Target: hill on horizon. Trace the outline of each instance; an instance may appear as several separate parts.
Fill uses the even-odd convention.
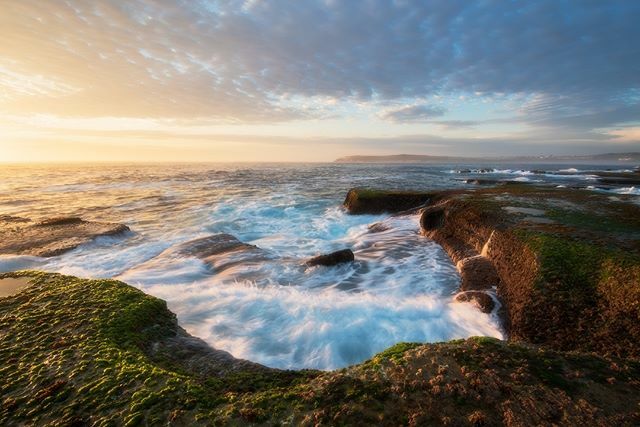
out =
[[[334,162],[339,163],[443,163],[458,162],[462,163],[483,162],[491,161],[494,162],[548,162],[587,162],[591,161],[621,163],[640,162],[640,152],[626,152],[624,153],[605,153],[593,155],[574,155],[520,156],[488,157],[435,156],[431,155],[398,154],[396,155],[359,155],[347,156],[336,159]]]

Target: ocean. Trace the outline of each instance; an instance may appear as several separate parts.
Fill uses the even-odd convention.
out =
[[[347,215],[341,205],[349,188],[358,187],[429,190],[449,188],[473,188],[464,178],[485,178],[547,183],[558,186],[580,186],[587,191],[637,195],[632,202],[640,201],[640,189],[629,185],[605,189],[592,184],[597,179],[587,171],[612,167],[561,165],[488,165],[270,164],[214,164],[140,165],[105,164],[99,165],[0,165],[0,213],[37,219],[55,216],[78,216],[88,220],[124,223],[133,230],[126,235],[102,238],[55,258],[0,255],[0,271],[31,269],[59,272],[83,277],[119,279],[166,301],[186,331],[235,356],[278,368],[334,369],[358,363],[398,342],[434,342],[479,335],[504,337],[496,311],[485,315],[470,303],[454,302],[459,280],[455,267],[440,246],[419,234],[418,216]],[[258,265],[238,265],[218,273],[197,258],[176,256],[156,263],[153,258],[171,246],[217,233],[227,233],[265,250],[270,256]],[[311,256],[349,247],[355,252],[356,262],[333,267],[306,267],[303,262]],[[379,222],[387,226],[387,231],[371,233],[368,226]],[[548,173],[533,173],[534,168]]]

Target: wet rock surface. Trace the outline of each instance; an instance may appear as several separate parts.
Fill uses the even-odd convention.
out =
[[[455,296],[456,301],[463,302],[471,302],[475,304],[483,313],[491,313],[495,307],[495,303],[493,299],[490,295],[485,292],[473,291],[468,291],[466,292],[462,292]]]
[[[234,358],[227,353],[212,348],[182,330],[164,302],[116,280],[90,280],[48,273],[26,272],[0,274],[0,278],[27,278],[31,284],[20,293],[0,300],[0,349],[0,364],[3,372],[1,425],[258,425],[405,425],[409,419],[413,425],[636,425],[640,419],[638,381],[640,369],[636,361],[571,352],[565,353],[528,345],[478,337],[436,344],[401,343],[389,348],[361,364],[330,372],[277,370]]]
[[[344,206],[350,214],[368,214],[393,213],[405,211],[423,206],[433,198],[434,193],[426,192],[404,191],[372,190],[368,189],[350,189],[344,201]]]
[[[242,242],[232,235],[224,233],[220,233],[182,243],[169,248],[160,254],[154,261],[157,262],[163,258],[179,256],[184,257],[195,257],[203,261],[217,272],[221,272],[236,265],[247,264],[258,264],[270,259],[270,256],[263,250],[256,246]]]
[[[349,262],[353,262],[355,258],[353,252],[349,249],[345,249],[337,251],[331,253],[317,256],[310,259],[306,261],[306,266],[334,266],[340,264]]]
[[[606,195],[578,190],[525,185],[515,185],[478,190],[449,196],[423,210],[421,221],[423,233],[442,245],[457,266],[462,278],[461,290],[486,290],[495,284],[505,312],[504,323],[511,339],[536,343],[563,350],[577,349],[621,356],[640,356],[640,321],[637,306],[640,302],[640,208],[623,197],[610,198]]]
[[[30,255],[34,256],[47,257],[59,255],[91,241],[100,236],[112,236],[122,234],[130,230],[126,225],[121,224],[86,221],[76,217],[58,217],[35,222],[27,218],[8,216],[0,216],[0,250],[0,254]]]

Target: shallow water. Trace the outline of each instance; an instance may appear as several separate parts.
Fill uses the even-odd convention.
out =
[[[482,176],[548,181],[563,185],[591,180],[590,174],[577,171],[571,175],[533,174],[523,167],[456,173],[465,167],[416,165],[206,165],[1,166],[0,173],[0,213],[40,219],[48,216],[74,215],[85,219],[126,223],[134,231],[126,236],[102,238],[52,260],[25,256],[0,256],[0,272],[32,268],[89,277],[115,277],[166,300],[184,328],[215,346],[236,356],[280,368],[309,368],[331,369],[359,362],[400,341],[432,342],[476,335],[503,336],[495,315],[482,314],[471,304],[453,302],[459,279],[454,266],[440,247],[418,234],[418,217],[348,216],[340,206],[348,189],[357,186],[424,189],[468,187],[460,178]],[[221,272],[213,271],[197,258],[175,257],[156,262],[152,259],[170,246],[222,231],[266,250],[272,259],[251,268],[239,265]],[[303,261],[314,255],[348,247],[355,251],[356,263],[330,268],[322,267],[306,268]],[[373,234],[367,226],[382,221],[389,230]],[[634,194],[621,187],[617,192]]]
[[[4,297],[13,295],[17,293],[24,288],[29,284],[29,278],[5,278],[0,280],[0,297]]]

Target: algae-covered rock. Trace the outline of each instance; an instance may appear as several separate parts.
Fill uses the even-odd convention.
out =
[[[433,193],[426,192],[408,191],[374,190],[372,189],[350,189],[344,201],[344,206],[350,214],[378,214],[386,212],[392,213],[404,211],[419,207],[424,205],[432,199]]]
[[[234,358],[227,353],[212,349],[180,328],[164,302],[116,280],[89,280],[49,273],[24,272],[4,274],[0,277],[27,277],[31,284],[18,294],[0,300],[0,425],[394,425],[469,424],[469,419],[489,425],[633,425],[639,422],[640,366],[637,361],[575,353],[566,353],[487,338],[473,338],[435,344],[401,343],[382,352],[362,364],[331,372],[275,370]]]
[[[462,290],[483,290],[483,284],[497,283],[498,294],[506,310],[505,324],[511,339],[536,343],[563,350],[577,349],[621,356],[640,357],[640,227],[640,207],[623,198],[611,199],[605,195],[580,190],[514,185],[450,195],[424,210],[421,220],[423,232],[442,245],[457,265],[462,277]]]
[[[76,217],[58,217],[35,222],[30,219],[10,216],[0,216],[0,250],[0,254],[30,255],[44,257],[56,256],[89,242],[100,236],[111,236],[124,233],[130,229],[125,225],[121,224],[86,221]]]

